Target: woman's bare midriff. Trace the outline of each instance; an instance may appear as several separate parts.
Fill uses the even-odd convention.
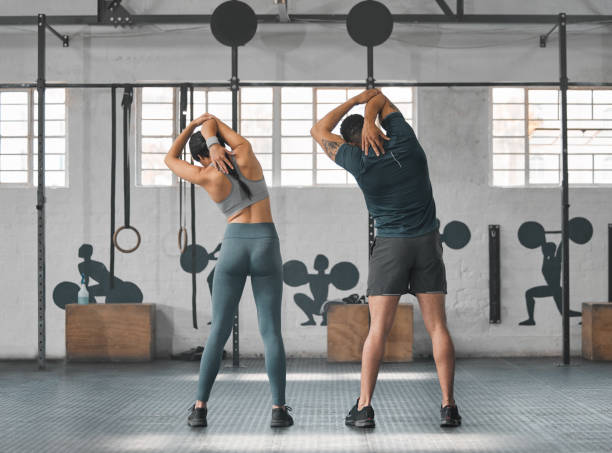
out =
[[[269,223],[273,222],[270,205],[270,198],[265,199],[257,202],[243,209],[229,218],[227,223]]]

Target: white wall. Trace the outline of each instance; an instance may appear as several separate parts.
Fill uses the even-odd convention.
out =
[[[428,156],[439,216],[443,224],[455,219],[467,223],[473,235],[469,245],[461,250],[445,249],[449,289],[447,303],[449,321],[459,356],[557,354],[560,349],[560,317],[551,299],[536,302],[536,327],[518,327],[518,322],[526,318],[524,294],[528,288],[543,284],[540,252],[523,248],[515,236],[521,222],[535,219],[550,229],[558,229],[560,218],[560,191],[556,189],[503,189],[490,187],[489,89],[430,88],[417,90],[418,134]],[[50,300],[54,286],[62,280],[77,281],[77,249],[83,242],[94,245],[94,258],[108,264],[110,133],[110,103],[108,90],[70,90],[68,106],[69,189],[47,190],[47,348],[49,357],[64,357],[64,312]],[[549,28],[541,25],[456,26],[396,25],[392,38],[375,52],[376,79],[428,81],[553,81],[558,79],[557,40],[552,36],[548,49],[539,49],[537,36]],[[182,31],[167,26],[135,28],[127,31],[106,28],[65,27],[72,36],[71,47],[65,50],[49,35],[47,80],[76,82],[191,81],[227,80],[229,73],[229,51],[211,38],[208,26]],[[211,267],[198,276],[200,330],[191,328],[190,276],[179,268],[176,242],[178,207],[177,188],[132,188],[132,223],[140,229],[144,241],[136,254],[115,256],[117,276],[138,283],[147,302],[158,304],[158,354],[183,351],[206,340],[210,301],[205,279]],[[367,232],[365,204],[358,189],[342,187],[292,188],[276,187],[271,189],[274,218],[280,235],[284,260],[301,259],[311,268],[317,253],[327,254],[332,265],[340,261],[354,261],[362,275],[355,291],[330,290],[330,298],[365,291],[367,268]],[[350,41],[343,25],[262,25],[253,41],[239,51],[241,80],[360,80],[365,79],[365,52]],[[0,358],[33,358],[37,351],[36,232],[35,189],[0,188],[0,216],[3,306],[0,322]],[[580,302],[606,299],[606,232],[612,209],[610,188],[575,188],[571,194],[571,216],[588,216],[594,227],[594,238],[585,246],[572,246],[572,308],[580,310]],[[612,35],[608,26],[570,26],[569,43],[570,79],[582,81],[612,81]],[[35,33],[28,27],[0,28],[0,82],[33,82],[36,77]],[[293,295],[308,289],[285,287],[283,319],[286,348],[290,355],[320,356],[325,353],[325,328],[299,326],[305,317],[293,302]],[[501,224],[502,288],[502,324],[488,324],[488,224]],[[222,237],[225,221],[200,191],[198,195],[198,242],[210,251]],[[259,354],[263,350],[256,326],[252,295],[248,285],[241,304],[241,350],[246,354]],[[72,14],[68,1],[51,9],[39,2],[3,2],[0,14]],[[569,13],[607,13],[604,2],[539,2],[541,11],[531,4],[529,12],[550,13],[554,4],[563,3]],[[201,2],[187,1],[171,12],[159,2],[142,2],[138,12],[207,13],[219,2],[209,2],[209,11],[202,11]],[[354,2],[333,2],[347,7],[331,10],[330,2],[291,2],[295,12],[346,12]],[[417,309],[415,324],[415,355],[430,354],[430,345]],[[521,12],[487,2],[466,2],[467,12]],[[578,319],[572,319],[572,350],[580,351]],[[274,11],[270,1],[250,2],[260,14]],[[417,12],[438,12],[427,2],[417,2]],[[407,12],[403,2],[388,2],[393,12]],[[119,223],[122,203],[119,191],[117,202]],[[79,2],[79,13],[93,14]]]

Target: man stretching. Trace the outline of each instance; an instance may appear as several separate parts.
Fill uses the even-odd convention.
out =
[[[432,340],[433,353],[442,392],[441,417],[440,425],[444,427],[459,426],[462,421],[453,397],[454,365],[454,347],[446,325],[445,304],[446,282],[439,228],[425,154],[412,129],[395,106],[379,90],[367,90],[332,110],[312,128],[311,134],[331,159],[354,176],[364,195],[367,207],[376,222],[377,235],[370,253],[367,295],[371,320],[369,332],[363,347],[360,396],[345,419],[346,425],[366,428],[375,426],[371,401],[386,340],[391,329],[401,294],[410,293],[417,297],[426,328]],[[356,114],[348,116],[341,124],[341,136],[330,133],[354,105],[366,103],[365,117]],[[379,114],[387,136],[383,135],[374,122]]]

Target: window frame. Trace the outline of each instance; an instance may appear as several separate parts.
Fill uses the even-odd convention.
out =
[[[0,189],[13,189],[36,188],[37,186],[34,181],[34,173],[38,171],[38,167],[34,168],[34,141],[38,139],[38,131],[34,129],[34,124],[39,119],[34,117],[35,102],[34,98],[37,88],[0,88],[0,93],[5,92],[23,92],[27,93],[27,109],[28,115],[27,120],[27,136],[25,137],[27,141],[27,182],[11,183],[0,183]],[[64,90],[64,135],[62,136],[64,140],[64,185],[59,186],[53,185],[45,185],[45,190],[49,189],[53,190],[70,188],[70,164],[69,153],[70,149],[69,140],[69,114],[70,90],[63,88],[59,88]],[[46,167],[45,172],[51,172],[57,170],[48,170]],[[50,121],[45,117],[45,122]],[[54,138],[45,136],[45,138]]]
[[[530,155],[550,155],[550,153],[531,153],[529,141],[530,111],[529,90],[554,90],[560,93],[560,89],[556,87],[544,86],[522,86],[518,87],[506,86],[489,87],[489,122],[488,126],[489,136],[489,186],[493,188],[506,189],[530,189],[539,188],[543,189],[560,188],[562,184],[562,145],[560,137],[558,159],[559,165],[557,170],[559,183],[531,183],[529,179],[530,165]],[[523,125],[524,135],[515,137],[524,139],[524,166],[523,170],[524,180],[523,184],[517,185],[494,185],[494,149],[493,142],[495,138],[506,138],[502,136],[495,136],[493,132],[494,124],[494,106],[493,93],[496,88],[519,88],[523,90],[523,104],[524,112]],[[587,188],[592,189],[612,187],[612,182],[608,183],[584,182],[575,183],[569,182],[570,188]],[[568,148],[568,156],[577,155],[591,156],[593,165],[591,170],[583,170],[591,172],[593,181],[595,181],[595,173],[598,169],[595,165],[595,156],[602,155],[608,155],[612,157],[612,153],[599,153],[595,152],[585,153],[571,153]],[[587,87],[579,87],[568,89],[568,91],[592,91],[603,90],[610,91],[610,87],[596,85]],[[612,121],[612,120],[596,120],[592,118],[584,120],[577,119],[572,121]],[[591,109],[596,105],[591,98],[590,104],[584,104],[576,103],[576,105],[590,105]],[[560,112],[561,100],[559,96],[557,105]],[[533,102],[533,105],[549,104]],[[599,170],[612,171],[612,170],[599,168]],[[561,122],[561,112],[559,114],[559,122]],[[559,128],[559,135],[562,129]]]

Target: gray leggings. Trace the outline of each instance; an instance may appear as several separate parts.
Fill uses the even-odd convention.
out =
[[[211,332],[206,343],[200,366],[197,400],[208,402],[211,389],[219,369],[224,348],[232,329],[233,319],[241,297],[247,275],[251,275],[251,282],[257,310],[259,327],[265,349],[265,363],[273,398],[273,405],[285,405],[286,368],[284,347],[281,333],[282,265],[278,236],[273,223],[257,223],[253,224],[231,223],[227,225],[219,260],[216,266],[213,283]]]

